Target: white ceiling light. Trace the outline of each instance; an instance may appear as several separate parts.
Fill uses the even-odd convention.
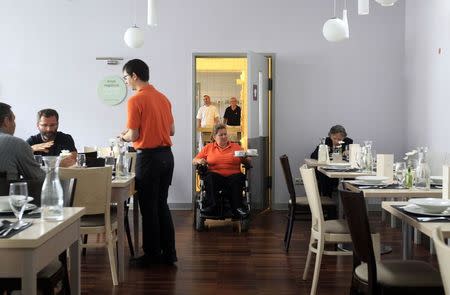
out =
[[[147,19],[148,26],[153,26],[151,27],[157,26],[158,23],[157,18],[157,0],[148,0],[148,4]]]
[[[344,8],[343,15],[344,20],[336,17],[330,19],[326,21],[323,27],[323,34],[326,40],[330,42],[338,42],[349,38],[349,31],[347,17],[347,10]],[[336,0],[334,0],[334,16],[336,9]]]
[[[374,0],[382,6],[393,6],[397,1],[398,0]]]
[[[144,43],[144,35],[141,29],[135,25],[127,29],[124,36],[124,40],[127,46],[131,48],[140,48]]]
[[[137,48],[141,47],[144,43],[144,35],[142,31],[139,27],[136,26],[136,0],[134,2],[134,25],[126,30],[125,34],[124,35],[124,40],[127,46],[131,48]]]
[[[361,15],[365,15],[369,14],[369,9],[370,3],[369,5],[369,0],[358,0],[358,14]]]

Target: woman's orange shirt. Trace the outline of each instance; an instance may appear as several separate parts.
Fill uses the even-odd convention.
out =
[[[243,150],[239,144],[229,142],[225,148],[222,148],[215,142],[207,144],[197,155],[195,159],[200,159],[202,158],[206,160],[208,164],[208,171],[214,172],[219,174],[223,176],[229,176],[233,174],[241,173],[240,167],[241,161],[244,158],[235,157],[233,152]]]

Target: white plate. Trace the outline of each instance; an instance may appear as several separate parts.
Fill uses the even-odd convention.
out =
[[[38,207],[34,204],[27,204],[25,208],[25,211],[32,210],[36,209]],[[8,213],[12,212],[11,208],[7,209],[0,209],[0,213]]]
[[[430,176],[430,179],[433,184],[441,185],[443,181],[443,177],[441,176]]]
[[[9,196],[0,196],[0,212],[12,212],[10,207],[9,200]],[[28,202],[34,201],[32,197],[28,197]]]
[[[357,185],[370,186],[374,186],[387,185],[390,183],[383,182],[377,183],[369,182],[358,180],[350,180],[346,181],[346,182]]]
[[[426,211],[421,207],[418,206],[414,204],[409,204],[401,208],[410,213],[419,214],[417,215],[436,216],[450,216],[450,210],[447,210],[443,212],[439,213],[430,213]]]
[[[446,210],[450,207],[450,200],[439,198],[413,198],[408,201],[408,202],[416,205],[423,208],[426,212],[435,213],[440,213]]]
[[[389,177],[381,176],[370,175],[366,176],[359,176],[354,179],[368,183],[377,184],[382,184],[384,180],[385,181],[389,179]]]
[[[323,167],[329,168],[327,167],[333,166],[342,168],[346,167],[350,167],[351,165],[350,163],[346,162],[330,162],[332,163],[328,164],[325,166]]]

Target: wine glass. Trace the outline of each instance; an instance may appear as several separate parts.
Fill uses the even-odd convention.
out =
[[[14,214],[18,220],[17,222],[17,226],[19,226],[23,224],[22,219],[23,213],[25,208],[28,201],[28,190],[27,183],[25,182],[18,182],[16,183],[12,183],[10,184],[9,195],[9,200],[10,206]]]
[[[84,154],[77,154],[77,166],[80,167],[85,167],[86,165],[86,155]]]
[[[395,170],[395,177],[399,186],[403,184],[406,172],[406,163],[404,162],[396,162],[395,165],[394,172]]]

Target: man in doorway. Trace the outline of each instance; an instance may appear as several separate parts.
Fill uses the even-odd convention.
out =
[[[138,59],[134,59],[127,62],[123,67],[123,77],[126,83],[133,90],[137,92],[129,98],[127,106],[127,129],[118,136],[124,141],[131,142],[137,151],[136,168],[136,185],[142,217],[143,237],[143,247],[144,255],[130,260],[131,265],[145,267],[155,264],[163,263],[171,265],[177,261],[175,246],[175,233],[170,211],[167,202],[169,186],[171,185],[174,166],[174,160],[171,148],[172,144],[171,137],[175,132],[174,122],[171,104],[164,94],[155,89],[149,82],[149,69],[146,63]]]
[[[204,95],[203,97],[204,105],[199,108],[196,118],[197,120],[197,126],[198,128],[203,127],[212,127],[219,122],[219,114],[216,107],[215,106],[211,104],[211,99],[209,95]]]
[[[63,150],[68,150],[71,155],[65,158],[66,165],[71,164],[75,164],[77,156],[77,151],[72,136],[68,134],[58,131],[59,119],[59,115],[55,109],[42,109],[37,114],[37,127],[39,131],[39,134],[32,136],[27,139],[27,143],[31,146],[34,154],[46,156],[59,156]]]
[[[226,108],[224,115],[224,124],[231,126],[240,126],[241,116],[241,108],[237,105],[237,101],[236,97],[231,97],[230,100],[230,106]]]
[[[10,180],[20,179],[22,177],[28,180],[43,180],[45,177],[45,172],[41,169],[39,164],[34,160],[32,150],[28,144],[20,138],[13,136],[15,131],[16,124],[15,123],[15,116],[11,109],[10,105],[4,103],[0,103],[0,171],[6,173],[6,178]]]

